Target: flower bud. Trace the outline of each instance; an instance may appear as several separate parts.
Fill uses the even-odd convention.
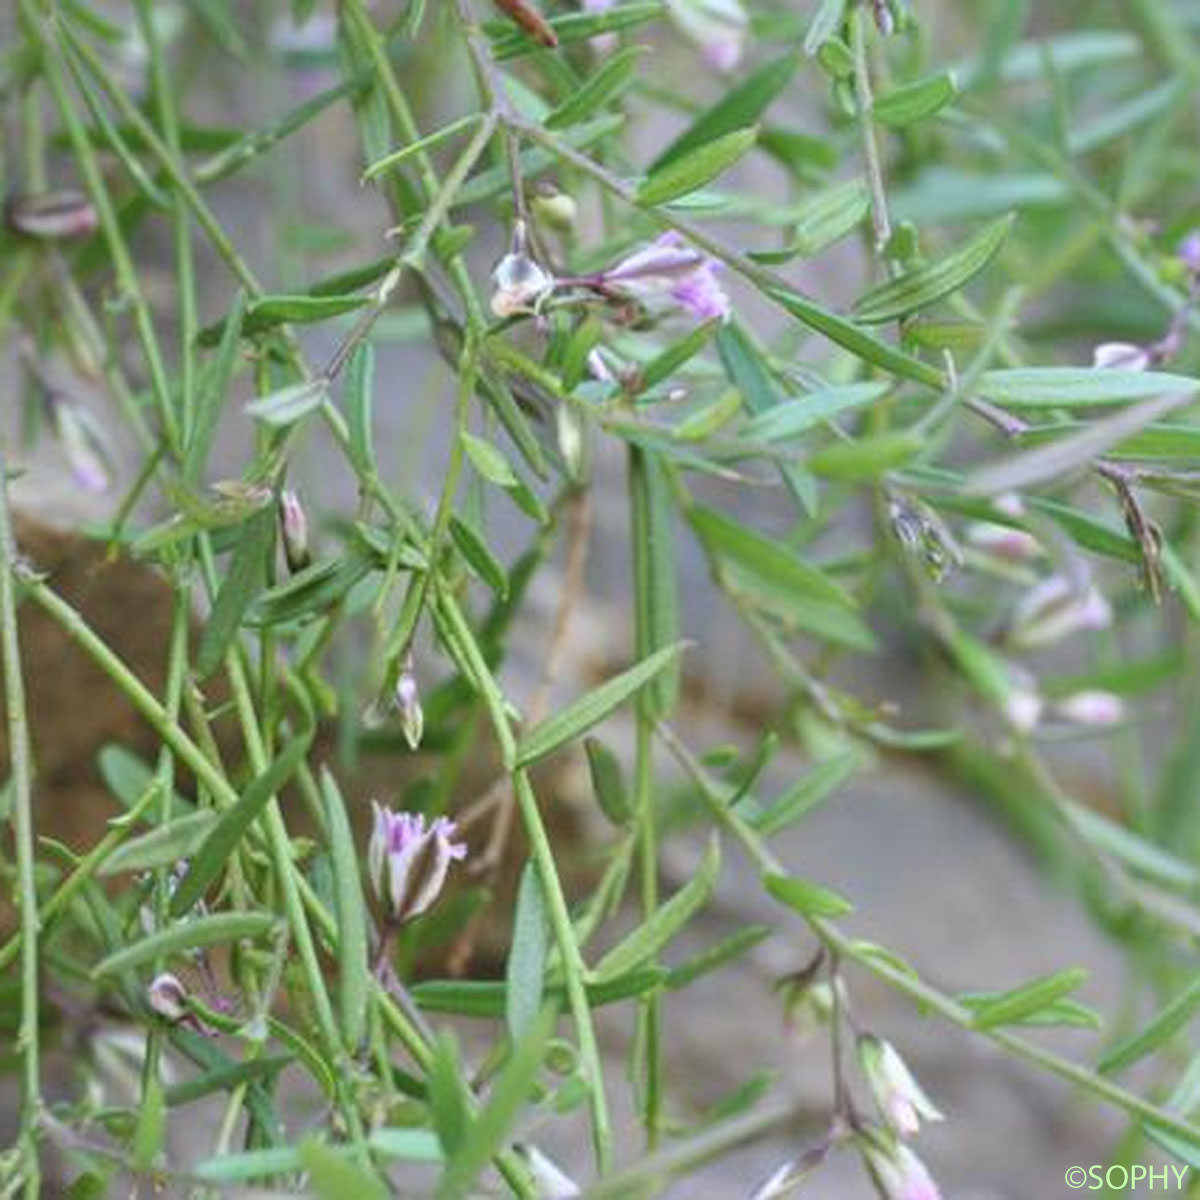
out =
[[[59,399],[52,404],[55,433],[72,474],[79,485],[88,492],[99,494],[108,492],[112,481],[111,460],[100,431],[87,412],[69,401]]]
[[[421,915],[434,903],[444,886],[451,862],[465,858],[467,845],[452,841],[456,828],[449,818],[439,817],[427,825],[424,815],[405,812],[397,813],[373,801],[374,822],[368,850],[369,875],[377,897],[397,925]]]
[[[969,526],[966,536],[969,543],[988,555],[1014,563],[1023,563],[1036,559],[1043,553],[1041,545],[1033,535],[1022,529],[990,521],[979,521]]]
[[[857,1050],[860,1064],[881,1113],[890,1127],[901,1137],[909,1137],[918,1133],[921,1120],[939,1121],[945,1118],[927,1097],[899,1054],[889,1042],[870,1034],[864,1034],[857,1039]]]
[[[396,706],[400,714],[402,732],[411,750],[416,751],[419,747],[423,736],[424,716],[420,701],[418,684],[410,664],[405,664],[397,681],[394,696]]]
[[[279,521],[284,554],[289,570],[294,574],[308,566],[311,561],[307,517],[297,494],[293,489],[283,489],[279,498]]]
[[[152,1010],[172,1024],[182,1021],[189,1015],[187,990],[179,979],[171,973],[163,972],[154,978],[147,990],[147,1000]]]
[[[1111,624],[1112,612],[1107,599],[1092,585],[1077,586],[1062,575],[1053,575],[1035,585],[1019,599],[1013,613],[1008,639],[1010,644],[1019,648],[1032,648],[1056,642],[1076,632],[1106,628]]]
[[[1071,723],[1086,727],[1103,728],[1118,724],[1125,718],[1125,706],[1120,696],[1105,690],[1083,690],[1066,697],[1054,706],[1055,714]]]
[[[60,240],[86,237],[98,228],[98,219],[96,210],[84,194],[76,190],[64,189],[58,191],[12,198],[6,203],[4,213],[6,223],[11,230],[25,236],[45,240]]]
[[[864,1130],[856,1139],[868,1170],[885,1200],[942,1200],[940,1190],[919,1158],[902,1142],[881,1130]]]
[[[578,215],[578,206],[573,197],[546,181],[537,185],[531,205],[534,216],[547,227],[559,232],[570,232],[575,226]]]
[[[1151,366],[1151,355],[1146,348],[1135,344],[1119,342],[1098,344],[1093,351],[1093,367],[1097,369],[1115,369],[1131,371],[1145,371]]]
[[[583,1194],[579,1185],[572,1179],[552,1160],[536,1146],[523,1144],[518,1147],[534,1180],[537,1196],[543,1200],[568,1200]]]

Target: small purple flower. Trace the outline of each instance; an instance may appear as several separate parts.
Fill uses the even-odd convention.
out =
[[[396,812],[373,801],[374,823],[368,850],[369,875],[376,894],[395,924],[402,924],[422,914],[432,905],[442,891],[452,861],[466,858],[467,845],[453,841],[456,826],[449,818],[440,817],[427,824],[424,815],[406,812]]]
[[[727,320],[731,312],[730,300],[717,277],[722,265],[711,257],[684,243],[678,233],[669,231],[598,276],[599,284],[652,308],[661,307],[664,301],[679,307],[700,324],[715,319]]]
[[[864,1034],[858,1038],[857,1050],[860,1063],[872,1093],[884,1118],[899,1137],[911,1137],[919,1131],[921,1121],[940,1121],[945,1117],[928,1098],[898,1052],[889,1042],[870,1034]]]

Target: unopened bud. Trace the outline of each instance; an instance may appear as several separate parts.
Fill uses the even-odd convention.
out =
[[[79,191],[66,189],[58,191],[9,199],[5,207],[5,221],[11,230],[24,236],[47,240],[59,240],[86,237],[98,228],[98,220],[96,210],[85,195]]]
[[[296,492],[291,489],[283,489],[279,498],[279,521],[284,554],[289,570],[294,574],[302,570],[310,564],[311,558],[307,516]]]
[[[405,666],[397,680],[394,697],[400,715],[402,732],[411,750],[418,750],[422,739],[424,724],[424,717],[416,678],[409,666]]]
[[[1042,546],[1033,535],[1022,529],[994,522],[974,522],[967,531],[967,539],[970,544],[989,555],[1015,563],[1029,562],[1042,554]]]
[[[941,1192],[924,1165],[908,1146],[882,1129],[863,1129],[856,1139],[867,1168],[884,1200],[941,1200]]]
[[[1058,702],[1054,707],[1055,714],[1071,723],[1086,727],[1104,728],[1118,724],[1125,718],[1125,706],[1120,696],[1105,690],[1085,690],[1073,694]]]
[[[949,571],[962,565],[963,559],[961,550],[948,528],[938,515],[926,505],[893,495],[889,502],[889,517],[894,535],[908,553],[920,558],[931,577],[939,582]]]
[[[100,431],[86,411],[66,400],[56,400],[53,407],[55,431],[72,474],[81,487],[91,493],[105,493],[111,485],[110,459]]]
[[[1035,585],[1018,601],[1013,614],[1008,640],[1012,645],[1022,648],[1032,648],[1056,642],[1076,632],[1106,628],[1111,624],[1112,612],[1107,599],[1092,585],[1078,586],[1061,575],[1053,575]]]
[[[1147,370],[1152,364],[1151,354],[1145,347],[1130,343],[1112,342],[1097,345],[1093,352],[1093,368],[1100,369],[1139,371]]]
[[[894,1131],[901,1137],[910,1137],[918,1132],[921,1121],[939,1121],[944,1119],[942,1114],[925,1094],[901,1056],[889,1042],[870,1034],[859,1036],[857,1044],[858,1057],[869,1086],[882,1115]]]
[[[177,1023],[189,1015],[187,990],[179,979],[171,973],[164,972],[154,978],[147,990],[147,1000],[152,1010],[170,1023]]]
[[[573,197],[546,181],[537,186],[531,205],[535,217],[547,227],[560,232],[570,232],[575,226],[578,215],[578,206]]]

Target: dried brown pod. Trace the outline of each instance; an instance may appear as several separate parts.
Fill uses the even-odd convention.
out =
[[[525,0],[495,0],[497,7],[503,12],[517,25],[544,46],[554,48],[558,46],[558,39],[553,29],[541,14]]]

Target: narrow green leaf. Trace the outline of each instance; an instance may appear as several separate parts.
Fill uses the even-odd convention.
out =
[[[666,988],[673,991],[683,989],[699,978],[718,970],[758,946],[775,932],[771,926],[759,924],[745,926],[676,967],[670,969],[665,982]]]
[[[453,1014],[466,1017],[494,1019],[505,1017],[507,1002],[507,989],[505,983],[494,981],[433,980],[416,983],[411,989],[414,1000],[423,1011]],[[615,979],[588,984],[586,990],[589,1006],[593,1008],[648,994],[660,988],[668,972],[660,968],[642,968]],[[566,999],[565,988],[560,984],[545,987],[545,997],[561,1007]]]
[[[875,99],[872,112],[877,121],[892,128],[904,128],[934,115],[956,98],[958,91],[957,80],[952,72],[942,72],[899,87]]]
[[[635,199],[640,206],[650,208],[669,203],[698,189],[721,175],[750,150],[757,138],[757,127],[751,127],[726,134],[701,146],[655,170],[641,183],[636,192]]]
[[[488,481],[506,490],[516,487],[519,481],[513,469],[503,454],[490,443],[465,431],[461,435],[465,452],[475,469]]]
[[[1117,404],[1173,393],[1195,393],[1200,387],[1200,381],[1186,376],[1163,372],[1089,368],[1046,367],[990,370],[984,373],[978,385],[979,394],[1002,406],[1019,408],[1042,407],[1064,407]]]
[[[321,1200],[346,1200],[350,1197],[363,1200],[387,1200],[391,1193],[378,1176],[364,1167],[352,1161],[342,1151],[329,1147],[310,1137],[301,1143],[298,1149],[301,1164],[308,1174],[310,1193]]]
[[[203,478],[222,411],[228,398],[236,366],[246,305],[245,291],[239,289],[225,324],[215,358],[202,380],[198,390],[195,420],[186,444],[183,466],[184,481],[194,486]]]
[[[915,433],[904,431],[894,431],[851,441],[836,442],[810,455],[805,462],[815,475],[849,481],[861,481],[872,480],[913,458],[924,446],[924,439]]]
[[[886,382],[850,384],[822,389],[759,414],[750,420],[741,428],[739,436],[746,440],[772,442],[781,441],[800,436],[843,412],[868,404],[886,394],[891,388]]]
[[[152,961],[199,947],[232,943],[243,938],[258,939],[276,928],[277,919],[273,914],[225,912],[183,921],[118,950],[101,961],[92,971],[92,977],[97,978],[118,974]]]
[[[805,917],[834,918],[853,912],[853,905],[846,899],[833,891],[794,876],[775,874],[769,874],[764,877],[764,886],[773,897]]]
[[[374,448],[372,415],[374,378],[374,351],[370,343],[364,341],[354,352],[347,366],[346,389],[346,403],[350,450],[356,467],[370,478],[377,473]]]
[[[803,323],[860,359],[870,363],[894,375],[938,389],[945,387],[945,380],[938,369],[917,359],[878,339],[844,318],[832,313],[795,292],[781,289],[772,289],[767,293],[790,313]]]
[[[639,392],[646,392],[668,379],[680,367],[701,351],[707,344],[719,322],[710,321],[695,328],[644,366],[639,373]]]
[[[1068,969],[1033,981],[1016,989],[1004,993],[975,1011],[971,1025],[977,1029],[988,1029],[1019,1022],[1078,989],[1087,978],[1087,971],[1080,969]]]
[[[1196,980],[1174,997],[1143,1030],[1113,1047],[1102,1056],[1096,1067],[1103,1074],[1113,1074],[1123,1070],[1152,1053],[1171,1039],[1188,1024],[1200,1006],[1200,980]]]
[[[517,1043],[533,1028],[542,1006],[546,966],[549,949],[549,929],[543,892],[536,865],[530,859],[522,872],[514,915],[514,924],[506,971],[506,1022],[510,1037]]]
[[[633,816],[619,761],[614,753],[597,738],[585,737],[584,742],[594,794],[601,809],[611,822],[618,827],[625,825]]]
[[[143,871],[170,865],[191,855],[210,830],[218,816],[213,810],[201,810],[177,818],[144,834],[127,841],[115,849],[100,866],[98,875],[105,876],[132,871]]]
[[[471,1123],[453,1159],[449,1161],[434,1193],[434,1200],[462,1200],[471,1193],[478,1177],[509,1135],[522,1110],[530,1101],[556,1013],[545,1009],[533,1023],[525,1036],[514,1044],[508,1061],[493,1084],[486,1103]]]
[[[292,776],[307,755],[311,741],[311,733],[294,737],[260,775],[255,778],[236,803],[221,813],[219,820],[189,863],[187,872],[179,883],[172,897],[170,909],[172,915],[178,917],[190,910],[227,865],[239,841],[269,802]]]
[[[629,475],[636,648],[638,657],[642,660],[679,640],[679,608],[675,551],[672,527],[673,511],[669,490],[661,462],[654,453],[631,447],[629,453]],[[662,718],[672,710],[677,700],[679,685],[679,666],[673,662],[647,684],[639,697],[639,706],[648,716]]]
[[[644,52],[642,47],[632,46],[618,51],[565,100],[548,114],[544,121],[546,127],[554,130],[567,128],[591,117],[623,92],[631,82],[638,58]]]
[[[849,608],[856,607],[854,599],[843,588],[778,540],[764,536],[715,509],[694,506],[688,513],[688,518],[696,533],[712,552],[735,563],[758,577],[766,579],[774,586],[792,591],[800,596]]]
[[[319,779],[332,865],[335,916],[338,930],[337,966],[338,970],[338,1004],[343,1037],[348,1053],[355,1054],[365,1034],[369,985],[368,936],[365,900],[354,837],[344,799],[334,777],[324,768]]]
[[[508,592],[508,580],[504,569],[494,556],[483,537],[463,519],[456,515],[450,518],[450,532],[455,544],[474,573],[498,595],[503,598]]]
[[[246,520],[237,541],[226,576],[221,583],[198,646],[195,663],[196,675],[202,680],[211,675],[221,663],[234,640],[247,610],[262,588],[266,578],[267,563],[274,546],[276,523],[273,505],[267,505]]]
[[[957,251],[935,263],[923,266],[896,277],[874,289],[861,298],[855,307],[855,315],[858,320],[871,324],[887,323],[921,310],[956,292],[985,268],[999,250],[1011,229],[1015,217],[1009,215],[984,228]]]
[[[769,837],[796,821],[839,791],[864,766],[864,757],[861,751],[851,748],[821,763],[803,775],[774,801],[769,808],[757,815],[752,822],[762,836]]]
[[[717,335],[716,344],[726,374],[740,393],[747,411],[756,415],[761,415],[780,405],[781,400],[766,364],[751,340],[739,324],[732,322],[722,326]],[[779,473],[801,509],[810,516],[815,513],[817,505],[816,485],[811,476],[796,466],[789,464],[780,464]]]
[[[609,981],[618,978],[647,963],[675,937],[709,899],[720,871],[720,857],[719,844],[714,836],[709,842],[703,859],[689,881],[639,925],[632,933],[606,954],[594,968],[593,975],[598,982]]]
[[[659,170],[717,139],[733,132],[756,124],[776,97],[784,90],[794,74],[800,59],[795,53],[788,53],[763,65],[723,95],[716,103],[696,117],[692,124],[667,147],[651,165],[651,173]]]
[[[524,767],[550,754],[587,731],[602,720],[661,672],[673,663],[684,647],[684,643],[678,643],[655,653],[587,694],[558,714],[549,718],[529,731],[518,743],[515,766]]]

